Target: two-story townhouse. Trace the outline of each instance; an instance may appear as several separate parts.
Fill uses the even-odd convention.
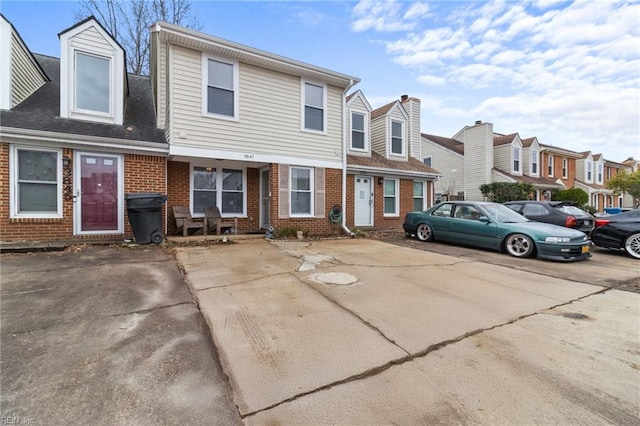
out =
[[[603,211],[605,207],[610,207],[606,203],[606,199],[613,196],[613,192],[605,187],[605,180],[604,165],[605,161],[602,154],[593,154],[589,151],[579,153],[581,157],[576,160],[576,173],[575,186],[584,190],[589,196],[589,200],[588,204],[598,211]]]
[[[347,96],[348,121],[347,168],[347,222],[349,226],[372,229],[400,228],[405,214],[411,211],[422,211],[434,203],[434,181],[440,176],[437,171],[421,160],[420,129],[420,100],[406,95],[379,108],[373,110],[363,93],[359,90]]]
[[[518,133],[506,134],[493,133],[493,124],[477,121],[473,126],[466,126],[450,139],[428,134],[422,134],[422,143],[423,155],[432,160],[432,165],[443,174],[441,191],[450,199],[454,197],[458,199],[481,200],[485,198],[480,189],[481,185],[493,182],[522,182],[532,184],[536,189],[536,193],[531,195],[537,199],[549,198],[552,190],[563,188],[562,184],[541,175],[541,146],[536,137],[521,139]]]
[[[240,231],[251,231],[269,227],[305,230],[313,235],[341,232],[339,225],[329,221],[334,206],[345,206],[344,190],[346,154],[344,148],[346,141],[345,108],[347,91],[358,82],[357,78],[198,32],[165,23],[156,23],[151,30],[151,52],[152,78],[158,125],[165,133],[169,146],[168,171],[168,202],[170,206],[183,205],[189,207],[194,217],[202,216],[205,206],[217,206],[224,217],[238,217]]]
[[[581,157],[578,153],[560,147],[544,144],[540,144],[541,150],[541,170],[542,176],[553,180],[565,189],[573,188],[575,186],[576,172],[576,160]]]
[[[0,239],[4,241],[113,238],[121,239],[132,234],[127,218],[125,194],[129,192],[166,192],[166,158],[168,151],[163,132],[157,129],[149,78],[126,73],[124,50],[96,20],[91,17],[59,33],[61,53],[59,59],[32,53],[13,26],[4,16],[0,16],[0,165]]]
[[[630,172],[631,168],[623,163],[611,161],[604,159],[604,182],[605,188],[610,180],[614,178],[623,170]],[[604,195],[603,204],[603,208],[614,207],[625,207],[624,202],[624,194],[618,194],[612,191],[612,193]]]
[[[625,166],[628,173],[632,173],[637,172],[640,168],[640,160],[637,160],[632,156],[621,162]],[[640,205],[636,205],[634,198],[628,194],[622,194],[622,198],[621,202],[620,207],[629,208],[640,208]]]

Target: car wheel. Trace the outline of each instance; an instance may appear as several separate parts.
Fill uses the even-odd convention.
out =
[[[430,225],[426,224],[422,223],[424,224],[419,224],[416,229],[416,238],[421,241],[429,241],[433,240],[433,231]]]
[[[511,234],[506,238],[505,243],[505,249],[509,255],[516,257],[524,258],[529,257],[533,255],[535,251],[535,246],[531,238],[526,235],[522,234]]]
[[[626,238],[624,244],[624,248],[627,253],[631,256],[637,259],[640,259],[640,233],[635,233]]]

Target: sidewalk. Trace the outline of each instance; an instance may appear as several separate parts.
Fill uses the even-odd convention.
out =
[[[638,353],[637,324],[640,295],[542,276],[509,268],[400,247],[376,241],[358,240],[295,242],[240,241],[235,244],[175,248],[176,257],[206,319],[234,393],[234,399],[246,424],[318,424],[533,423],[590,423],[595,415],[613,423],[631,424],[640,407],[638,377],[633,353]]]

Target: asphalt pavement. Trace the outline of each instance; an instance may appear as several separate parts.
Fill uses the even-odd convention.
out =
[[[228,382],[222,371],[207,327],[184,282],[170,251],[154,246],[69,246],[66,251],[16,254],[4,254],[0,257],[1,279],[0,371],[2,424],[62,425],[67,424],[113,425],[117,424],[150,425],[166,424],[223,425],[241,424],[237,409],[233,403]]]

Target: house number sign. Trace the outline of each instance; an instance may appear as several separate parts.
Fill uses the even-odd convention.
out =
[[[243,155],[244,159],[248,159],[250,160],[254,159],[254,154],[248,154],[246,153]]]

